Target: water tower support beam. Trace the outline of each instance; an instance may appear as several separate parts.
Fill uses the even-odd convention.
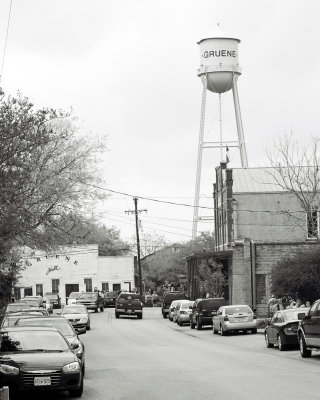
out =
[[[240,153],[242,168],[247,168],[248,166],[247,154],[246,149],[244,136],[240,106],[237,85],[237,80],[238,76],[234,73],[233,79],[233,83],[232,88],[234,103],[236,120],[238,136],[240,151]]]
[[[192,234],[192,238],[195,239],[197,235],[197,228],[199,217],[198,218],[200,190],[201,176],[202,163],[203,143],[204,132],[205,118],[206,102],[207,84],[207,76],[203,75],[201,78],[203,85],[202,99],[201,110],[200,125],[199,134],[198,153],[197,164],[196,179],[194,199],[194,208],[193,221]]]

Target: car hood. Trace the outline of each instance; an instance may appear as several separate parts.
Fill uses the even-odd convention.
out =
[[[32,368],[53,369],[61,368],[63,366],[72,362],[77,361],[77,356],[70,351],[65,351],[63,352],[42,352],[44,353],[36,352],[23,352],[6,354],[5,356],[0,356],[1,363],[15,366],[19,367],[22,371],[32,370]]]
[[[75,313],[74,314],[70,313],[71,314],[61,314],[64,318],[71,319],[79,319],[88,318],[88,315],[87,314],[83,314]]]

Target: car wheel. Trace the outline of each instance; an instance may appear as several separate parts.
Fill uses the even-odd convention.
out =
[[[118,320],[119,317],[119,313],[117,312],[115,312],[115,316]]]
[[[299,337],[299,343],[300,353],[303,358],[307,358],[311,357],[312,351],[307,349],[306,343],[304,338],[302,334],[300,334]]]
[[[142,314],[137,314],[137,318],[140,319],[142,319]]]
[[[69,393],[70,397],[81,397],[83,393],[83,376],[81,379],[81,384],[79,388],[77,389],[69,390]]]
[[[91,328],[90,323],[89,323],[86,328],[87,330],[91,330]]]
[[[213,334],[217,334],[218,332],[215,328],[213,324]]]
[[[265,340],[266,346],[267,348],[271,348],[275,346],[274,345],[270,343],[268,337],[267,333],[265,333]]]
[[[97,313],[98,312],[98,308],[99,307],[95,308],[95,312]]]
[[[285,351],[286,349],[286,345],[284,343],[283,338],[281,334],[278,334],[277,339],[278,347],[280,351]]]
[[[104,311],[104,307],[102,307],[104,306],[100,307],[100,312],[103,312]]]
[[[198,318],[197,321],[197,326],[196,324],[197,330],[201,330],[202,329],[202,325],[200,321],[199,320]]]
[[[252,335],[253,334],[257,334],[257,328],[255,328],[251,330]]]
[[[195,324],[192,322],[190,322],[190,328],[193,329],[195,328]]]
[[[223,327],[224,326],[220,325],[220,332],[221,336],[226,336],[226,332]]]
[[[163,316],[164,320],[165,319],[167,318],[167,314],[164,313]]]

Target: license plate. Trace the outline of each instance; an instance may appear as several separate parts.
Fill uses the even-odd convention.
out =
[[[34,380],[34,386],[47,386],[51,385],[51,377],[35,377]]]

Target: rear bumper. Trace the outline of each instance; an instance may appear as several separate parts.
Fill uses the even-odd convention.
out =
[[[142,314],[143,310],[142,309],[136,310],[138,309],[130,309],[120,308],[116,308],[115,311],[116,312],[119,314],[133,315]]]
[[[231,323],[227,321],[224,322],[224,329],[227,331],[234,331],[245,330],[256,329],[257,327],[256,320],[255,320],[251,322],[233,323]]]

